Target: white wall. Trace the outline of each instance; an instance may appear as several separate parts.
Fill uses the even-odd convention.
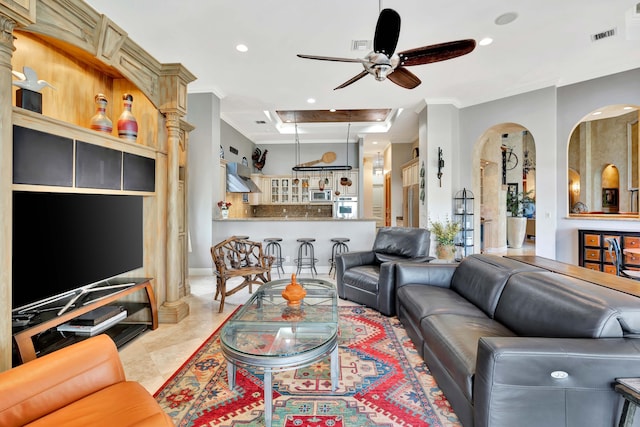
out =
[[[460,156],[458,128],[459,124],[458,109],[451,105],[429,105],[423,111],[427,116],[427,157],[425,163],[425,184],[427,195],[426,207],[427,211],[427,221],[434,220],[443,220],[447,217],[452,220],[452,196],[463,187],[458,188],[460,172],[464,168],[469,169],[470,165],[459,164],[457,160]],[[438,170],[438,148],[442,148],[442,155],[445,165],[442,171],[443,175],[440,181],[437,176]]]
[[[618,230],[633,231],[640,231],[640,223],[636,220],[589,220],[568,218],[567,186],[568,182],[568,144],[571,133],[576,125],[588,114],[604,106],[618,104],[640,105],[640,68],[629,71],[558,88],[557,127],[557,142],[556,152],[557,164],[560,171],[554,183],[554,188],[558,189],[556,196],[556,204],[558,208],[558,223],[556,236],[557,242],[558,260],[574,264],[578,264],[578,229]],[[538,165],[546,152],[538,150]],[[534,134],[537,143],[539,138]]]
[[[329,152],[336,152],[336,160],[329,164],[319,162],[316,166],[347,165],[347,161],[350,166],[355,169],[359,168],[360,164],[359,146],[360,142],[352,143],[348,143],[348,154],[347,152],[347,143],[320,143],[306,142],[300,144],[300,163],[304,163],[316,160],[321,159],[324,153]],[[292,144],[271,144],[257,145],[262,152],[268,151],[265,164],[262,173],[266,175],[285,175],[293,173],[291,168],[296,165],[296,150],[292,140]],[[249,156],[250,166],[253,162]]]
[[[558,219],[557,210],[557,177],[560,172],[555,158],[553,154],[556,150],[556,88],[547,88],[461,109],[460,114],[460,150],[454,168],[459,174],[459,186],[473,189],[474,194],[479,194],[479,179],[480,171],[479,156],[474,157],[474,153],[480,142],[480,138],[487,129],[502,123],[517,123],[530,131],[535,141],[537,154],[536,187],[545,191],[538,192],[536,200],[536,254],[556,260],[556,226]]]
[[[211,246],[213,207],[214,200],[223,200],[225,195],[219,194],[219,175],[220,163],[219,156],[220,134],[220,100],[212,93],[188,94],[189,113],[185,119],[196,127],[190,134],[188,152],[188,220],[192,251],[189,254],[189,268],[211,268],[211,258],[209,250]]]

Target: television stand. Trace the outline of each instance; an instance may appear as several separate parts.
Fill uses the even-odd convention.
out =
[[[135,282],[130,282],[128,283],[111,285],[99,286],[83,289],[75,296],[70,299],[57,313],[58,316],[62,315],[65,312],[75,304],[77,300],[85,296],[90,293],[95,292],[106,290],[124,288],[131,286],[135,284]]]
[[[83,292],[79,295],[69,295],[70,301],[64,301],[66,310],[61,310],[59,305],[53,310],[43,306],[27,325],[13,327],[13,337],[17,353],[17,363],[23,363],[86,338],[85,336],[62,334],[56,331],[56,327],[92,310],[105,305],[114,304],[124,306],[127,311],[129,317],[105,331],[118,345],[122,345],[134,338],[148,328],[155,330],[158,326],[158,315],[157,306],[151,280],[147,278],[138,279],[122,279],[119,284],[112,280],[96,287],[87,289],[92,292]],[[138,320],[141,316],[131,317],[137,313],[142,314],[145,310],[149,320]],[[84,297],[94,297],[88,301],[73,305]],[[141,294],[134,299],[125,297],[132,296],[137,293]],[[57,315],[57,311],[62,311],[61,315]],[[133,302],[143,300],[143,302]]]

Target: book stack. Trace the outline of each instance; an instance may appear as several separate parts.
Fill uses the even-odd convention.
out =
[[[57,330],[61,332],[68,332],[85,336],[92,336],[100,333],[127,317],[127,313],[123,306],[103,306],[84,314],[68,322],[58,326]]]

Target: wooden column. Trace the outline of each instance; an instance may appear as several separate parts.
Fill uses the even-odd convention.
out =
[[[0,102],[0,205],[2,212],[0,216],[0,313],[4,313],[0,318],[0,371],[8,370],[12,366],[11,353],[11,339],[12,329],[10,316],[11,308],[11,296],[12,276],[11,272],[12,246],[12,159],[13,155],[12,144],[13,137],[12,130],[12,107],[11,102]],[[14,21],[0,15],[0,100],[12,100],[12,68],[11,61],[14,49],[13,38]]]
[[[166,214],[166,291],[166,300],[160,308],[159,315],[160,323],[176,323],[189,314],[189,305],[180,299],[181,271],[181,248],[179,244],[179,170],[180,148],[180,115],[176,112],[163,112],[166,120],[167,136],[167,169]]]

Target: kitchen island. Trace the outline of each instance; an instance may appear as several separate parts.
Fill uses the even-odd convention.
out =
[[[351,241],[347,243],[350,251],[370,250],[373,246],[376,230],[376,218],[357,219],[312,218],[296,217],[289,218],[283,217],[273,217],[271,218],[249,218],[214,220],[212,241],[215,245],[233,235],[242,235],[249,236],[249,240],[263,242],[263,248],[266,247],[265,238],[272,237],[279,237],[283,239],[280,243],[282,248],[283,266],[286,273],[296,272],[296,267],[294,261],[297,257],[297,252],[299,244],[296,239],[304,237],[315,238],[314,246],[317,270],[319,274],[328,274],[330,266],[331,248],[333,244],[330,239],[336,237],[347,237]],[[309,275],[309,269],[303,269],[300,274]],[[275,269],[272,274],[277,277]]]

